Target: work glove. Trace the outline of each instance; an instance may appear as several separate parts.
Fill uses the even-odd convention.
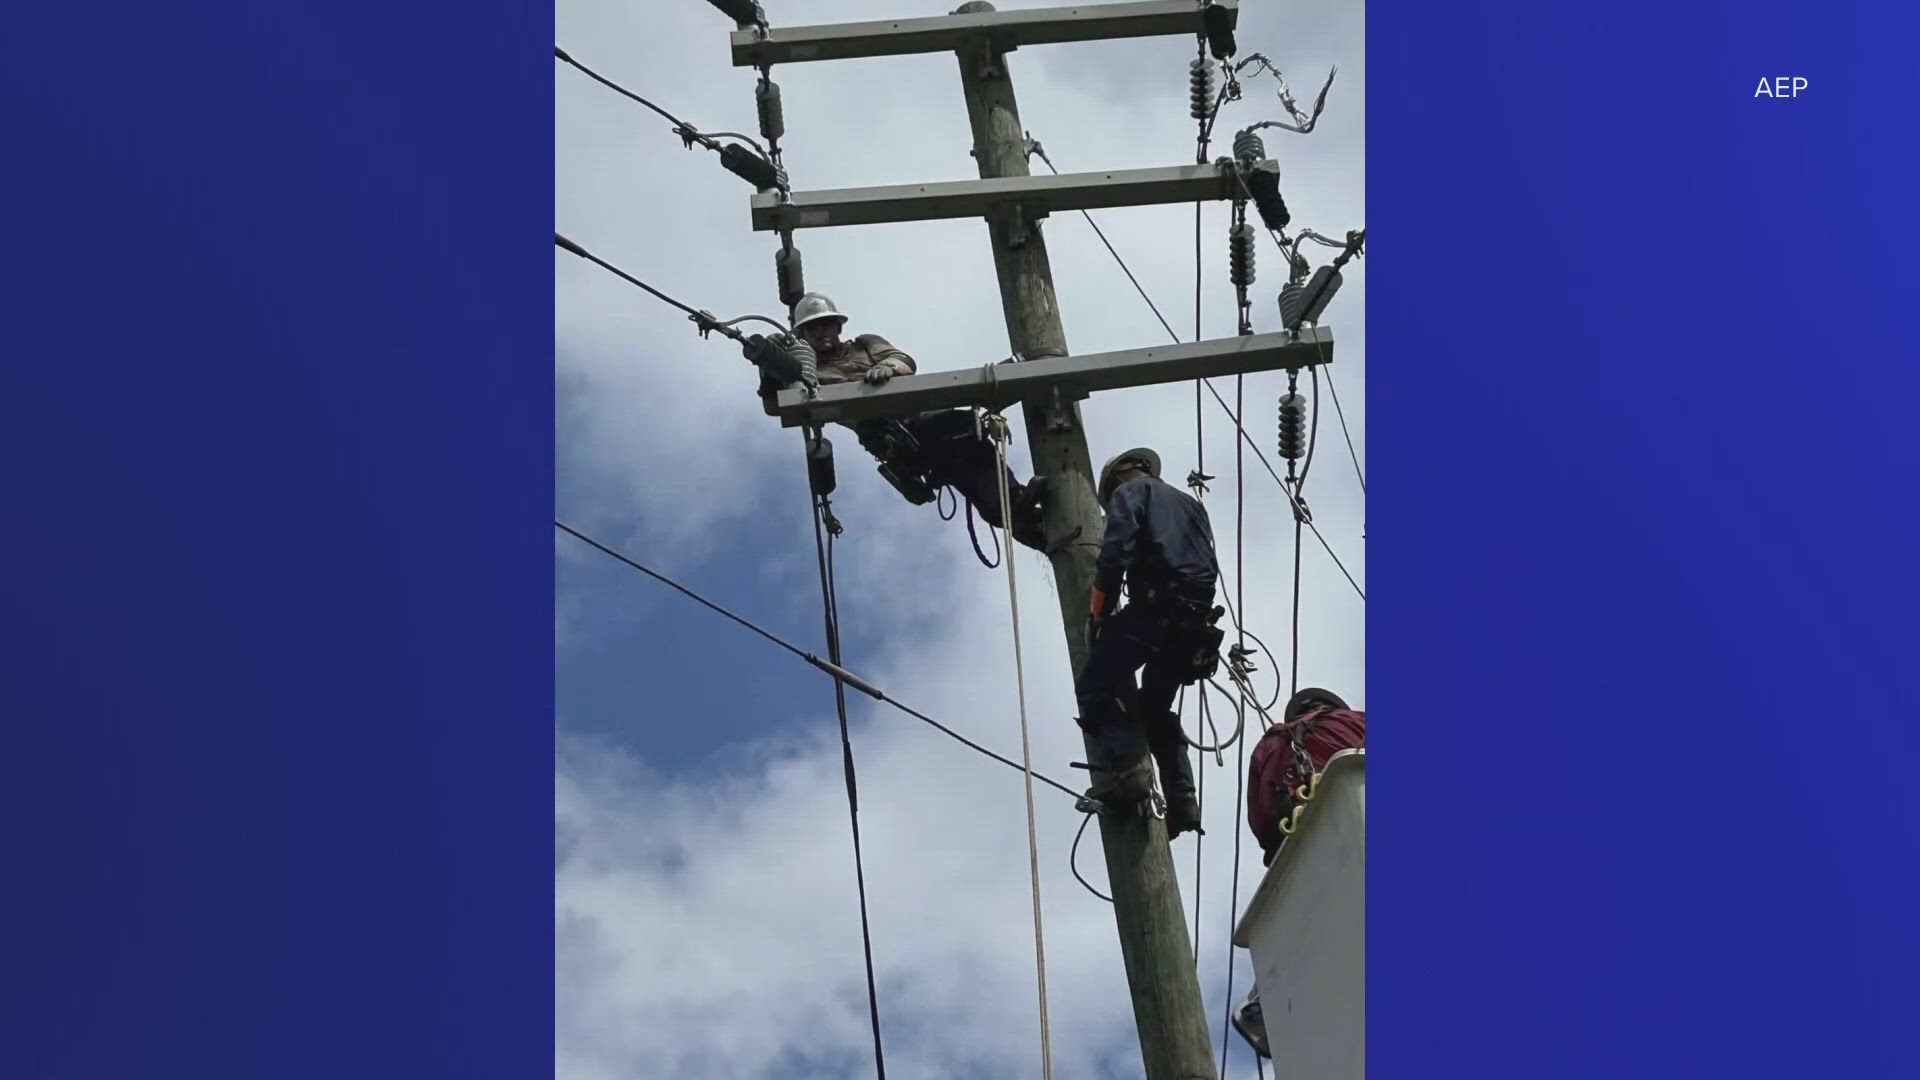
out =
[[[890,366],[883,363],[875,365],[867,370],[864,376],[865,383],[876,386],[883,385],[895,374]]]

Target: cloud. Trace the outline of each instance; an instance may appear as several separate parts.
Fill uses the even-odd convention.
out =
[[[555,818],[556,1074],[564,1080],[871,1075],[871,1052],[847,804],[830,683],[753,642],[710,671],[658,671],[659,699],[634,703],[633,731],[706,730],[701,766],[662,756],[645,735],[588,737],[559,716]],[[556,252],[556,422],[561,516],[689,581],[751,580],[754,614],[818,611],[797,437],[759,412],[751,369],[729,344],[700,340],[682,314],[572,256]],[[1038,1028],[1022,777],[878,702],[849,695],[874,954],[890,1068],[907,1077],[1037,1076]],[[963,525],[901,502],[847,435],[838,435],[839,595],[853,670],[975,739],[1017,759],[1020,733],[1005,575],[974,562]],[[679,299],[724,315],[775,311],[771,236],[747,228],[748,190],[699,149],[685,150],[658,117],[556,64],[556,217],[559,230]],[[809,65],[776,72],[786,100],[788,166],[802,189],[974,176],[954,59],[923,56]],[[1008,349],[984,224],[961,221],[800,232],[809,282],[936,371],[1001,359]],[[1195,445],[1195,388],[1178,385],[1109,392],[1082,404],[1095,463],[1128,444],[1156,445],[1176,478],[1201,462],[1216,477],[1209,503],[1229,578],[1244,587],[1249,626],[1281,655],[1261,658],[1260,686],[1289,666],[1294,524],[1265,469],[1245,454],[1244,515],[1228,414],[1203,398],[1204,448]],[[1063,171],[1190,162],[1195,141],[1184,89],[1191,42],[1157,40],[1021,49],[1012,61],[1025,121]],[[1341,66],[1321,129],[1309,138],[1266,133],[1297,221],[1333,235],[1364,223],[1364,10],[1331,2],[1244,9],[1240,48],[1272,56],[1301,93]],[[1062,1079],[1138,1075],[1138,1051],[1110,908],[1076,884],[1065,863],[1080,818],[1060,792],[1035,788],[1054,1067]],[[576,57],[700,127],[753,132],[752,73],[726,66],[725,19],[707,6],[568,2],[556,9],[557,38]],[[1069,344],[1077,353],[1142,346],[1166,335],[1077,213],[1044,224]],[[1035,767],[1075,787],[1083,781],[1064,644],[1045,560],[1017,555],[1028,716]],[[1234,815],[1235,753],[1208,768],[1199,963],[1217,1049],[1224,1006],[1234,837],[1242,836],[1241,904],[1258,881],[1257,850]],[[1302,557],[1300,676],[1364,702],[1364,606],[1308,533]],[[1193,207],[1115,210],[1095,215],[1178,332],[1193,331]],[[1308,492],[1317,524],[1364,586],[1364,503],[1323,386],[1323,416]],[[1334,369],[1356,446],[1365,462],[1365,262],[1358,263],[1328,316],[1340,343]],[[589,649],[605,627],[582,565],[604,558],[567,538],[557,545],[556,649]],[[704,680],[777,679],[792,703],[777,716],[690,719]],[[954,3],[768,0],[775,24],[944,13]],[[1220,205],[1204,214],[1206,334],[1234,332]],[[1267,372],[1242,386],[1249,436],[1273,459],[1275,403],[1286,377]],[[1269,81],[1251,81],[1221,131],[1275,115]],[[1277,252],[1262,247],[1254,328],[1274,328]],[[1097,833],[1088,832],[1078,864],[1095,887],[1107,886]],[[1193,838],[1174,848],[1189,912],[1193,911]],[[1016,419],[1016,471],[1026,474],[1024,435]],[[1252,1075],[1245,1049],[1235,1045],[1233,1074]],[[1214,383],[1231,406],[1235,379]]]

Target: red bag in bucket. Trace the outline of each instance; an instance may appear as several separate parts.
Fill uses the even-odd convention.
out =
[[[1314,771],[1323,770],[1334,753],[1365,746],[1365,712],[1348,709],[1344,701],[1327,691],[1315,688],[1300,691],[1289,703],[1283,721],[1270,727],[1253,749],[1248,776],[1248,823],[1263,852],[1263,864],[1270,864],[1284,837],[1279,825],[1295,806],[1294,790],[1310,779],[1302,774],[1291,744],[1296,731]]]

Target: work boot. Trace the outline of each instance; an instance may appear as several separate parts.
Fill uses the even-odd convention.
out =
[[[1231,1014],[1232,1025],[1259,1057],[1271,1059],[1261,1004],[1257,999],[1257,986],[1242,1006]]]
[[[1153,757],[1158,769],[1160,785],[1167,802],[1167,826],[1169,841],[1188,831],[1204,835],[1200,819],[1200,806],[1196,793],[1195,782],[1184,736],[1180,734],[1178,715],[1170,712],[1162,715],[1149,737]]]
[[[1200,805],[1193,791],[1177,792],[1162,787],[1166,792],[1167,811],[1166,824],[1169,842],[1186,832],[1193,832],[1204,836],[1204,830],[1201,826]]]
[[[1095,767],[1096,782],[1085,794],[1086,798],[1111,806],[1130,805],[1144,800],[1150,796],[1152,790],[1153,768],[1145,758],[1140,758],[1131,765],[1117,771]]]
[[[1016,542],[1034,549],[1044,551],[1046,547],[1042,508],[1045,490],[1045,476],[1037,475],[1024,484],[1016,485],[1010,492],[1012,519],[1010,533]]]

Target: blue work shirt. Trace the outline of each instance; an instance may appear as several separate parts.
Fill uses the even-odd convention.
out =
[[[1106,530],[1097,563],[1093,586],[1109,597],[1118,596],[1123,577],[1133,592],[1175,579],[1211,589],[1217,583],[1219,573],[1209,515],[1198,500],[1155,477],[1142,475],[1117,486],[1107,506]]]

